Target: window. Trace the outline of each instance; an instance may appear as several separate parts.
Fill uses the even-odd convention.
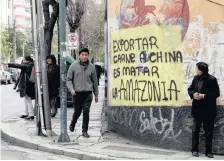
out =
[[[30,13],[30,9],[29,8],[25,8],[25,11],[29,13]]]
[[[30,22],[31,20],[31,18],[29,17],[27,17],[25,18],[26,22]]]

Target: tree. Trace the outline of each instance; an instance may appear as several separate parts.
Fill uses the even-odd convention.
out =
[[[1,33],[1,59],[2,61],[6,61],[10,59],[11,61],[13,58],[13,43],[14,29],[9,27],[8,28],[4,28],[2,32]],[[21,57],[23,54],[23,44],[25,43],[24,47],[24,51],[25,55],[30,55],[32,52],[32,48],[29,42],[29,38],[28,40],[24,33],[20,31],[16,31],[16,57]],[[27,42],[29,43],[26,43]]]
[[[44,0],[43,3],[43,10],[45,21],[44,31],[45,47],[45,51],[46,55],[47,55],[51,54],[51,49],[54,30],[54,27],[59,15],[59,5],[58,1],[54,0]],[[78,27],[80,23],[81,18],[84,13],[84,7],[85,1],[83,0],[66,0],[67,8],[67,20],[70,27],[70,31],[75,31]],[[50,15],[50,11],[49,6],[52,6],[53,11]]]
[[[87,46],[90,50],[90,51],[92,58],[94,58],[99,61],[104,61],[104,3],[96,3],[96,1],[92,0],[88,0],[86,6],[86,11],[83,17],[81,24],[82,37],[84,45],[85,46]]]

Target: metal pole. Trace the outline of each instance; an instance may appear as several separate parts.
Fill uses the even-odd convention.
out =
[[[104,65],[105,71],[105,100],[107,100],[107,96],[108,84],[108,80],[107,82],[108,78],[107,76],[108,66],[108,53],[109,55],[108,50],[108,27],[107,12],[107,0],[105,0],[105,13],[104,22],[104,26],[105,30],[104,28],[105,34],[105,52],[104,57],[105,61],[104,59],[105,63]]]
[[[37,100],[36,104],[37,103],[36,119],[37,127],[36,131],[36,135],[43,135],[41,127],[41,122],[44,123],[43,116],[42,98],[41,97],[41,85],[40,70],[39,61],[38,50],[38,46],[37,41],[38,43],[37,34],[37,26],[36,9],[36,0],[31,0],[31,8],[32,14],[31,12],[32,24],[33,41],[33,45],[35,60],[35,66],[36,84],[37,96],[36,100]]]
[[[61,133],[59,137],[58,142],[70,142],[70,139],[67,132],[67,96],[66,77],[66,73],[67,75],[66,66],[66,27],[65,29],[66,23],[65,24],[66,16],[66,2],[65,0],[61,0],[60,2],[59,0],[59,20],[60,42],[60,73],[61,77],[60,82],[60,92],[61,104],[60,102],[61,108]]]
[[[47,67],[45,51],[44,46],[45,46],[44,41],[44,32],[43,15],[43,11],[42,0],[37,0],[37,15],[39,26],[39,39],[40,51],[42,67],[41,70],[42,70],[41,75],[42,73],[42,83],[43,91],[44,113],[46,125],[46,128],[47,136],[52,136],[51,118],[50,111],[50,104],[49,97],[48,92],[49,94],[48,87],[47,72],[46,65]]]
[[[12,10],[13,14],[12,12],[13,16],[13,33],[14,31],[13,38],[13,61],[15,64],[16,58],[16,25],[15,27],[16,23],[15,10],[14,0],[12,0]]]

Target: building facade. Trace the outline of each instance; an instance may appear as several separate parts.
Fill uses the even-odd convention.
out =
[[[3,27],[14,27],[14,23],[17,30],[24,31],[28,29],[31,29],[31,13],[30,4],[30,0],[1,0],[0,4],[1,4],[2,9],[1,10],[1,22],[0,22]]]
[[[209,63],[209,73],[213,75],[217,78],[220,88],[221,95],[217,100],[218,105],[214,131],[213,153],[224,154],[224,66],[224,57],[223,53],[224,49],[224,4],[223,0],[120,0],[108,0],[107,8],[108,30],[108,94],[107,118],[109,130],[122,134],[128,138],[151,146],[190,151],[191,147],[191,135],[193,123],[193,119],[191,115],[191,107],[192,101],[188,95],[187,90],[195,74],[196,62],[203,61]],[[201,135],[200,148],[202,153],[205,146],[205,140],[203,129],[200,134]]]

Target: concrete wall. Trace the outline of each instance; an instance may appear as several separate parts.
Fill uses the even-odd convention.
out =
[[[190,114],[190,107],[174,107],[170,108],[164,107],[152,107],[154,108],[146,107],[109,107],[107,117],[109,125],[109,129],[123,135],[131,140],[137,141],[143,144],[162,148],[189,151],[191,150],[191,131],[193,123],[193,119]],[[214,133],[213,148],[213,152],[219,154],[224,154],[224,146],[223,142],[224,134],[224,108],[219,106],[215,126]],[[201,130],[200,137],[200,148],[202,153],[204,152],[205,142],[204,132],[205,131]]]
[[[132,140],[138,141],[144,144],[160,147],[190,151],[191,147],[191,131],[192,127],[191,108],[191,101],[187,93],[187,89],[191,83],[195,72],[195,66],[198,61],[206,61],[209,65],[210,74],[214,75],[217,79],[220,87],[221,95],[217,100],[218,106],[218,113],[215,125],[213,151],[219,154],[224,154],[224,57],[223,53],[224,49],[224,5],[222,0],[135,0],[129,1],[123,0],[108,0],[108,44],[109,48],[108,55],[108,107],[107,111],[108,115],[107,119],[109,124],[109,129],[121,134]],[[172,61],[162,62],[158,60],[154,62],[150,60],[150,53],[161,52],[164,61],[166,52],[176,53],[176,61]],[[144,38],[145,36],[149,40],[155,38],[150,42],[120,47],[121,45],[132,41],[131,39]],[[204,133],[202,129],[200,147],[203,153],[204,143]],[[148,73],[143,70],[139,70],[139,66],[145,68]],[[121,56],[120,63],[114,61]],[[123,72],[129,68],[131,72]],[[148,57],[148,59],[142,59],[142,56]],[[129,61],[125,60],[129,56]],[[143,51],[147,54],[142,55]],[[134,70],[138,68],[137,72]]]

